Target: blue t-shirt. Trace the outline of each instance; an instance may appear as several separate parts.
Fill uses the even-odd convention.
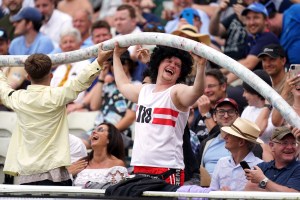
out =
[[[291,64],[299,64],[300,62],[300,58],[299,54],[300,50],[300,4],[295,4],[285,11],[283,15],[283,19],[282,30],[280,38],[280,43],[284,49],[286,53],[288,58],[288,62]]]
[[[281,169],[276,169],[274,159],[273,161],[267,162],[262,162],[256,166],[260,167],[263,172],[267,178],[268,178],[272,181],[280,185],[282,185],[300,191],[300,162],[295,160],[285,167]]]
[[[9,48],[9,54],[12,55],[30,55],[36,53],[40,53],[47,54],[51,52],[54,48],[53,44],[51,40],[48,36],[43,35],[42,33],[38,33],[35,39],[31,45],[27,47],[26,45],[25,36],[20,36],[12,40],[12,41]]]

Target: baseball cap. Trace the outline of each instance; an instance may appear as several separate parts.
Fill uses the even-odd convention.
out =
[[[285,54],[285,52],[281,45],[277,44],[272,44],[265,46],[263,50],[258,56],[260,58],[265,55],[269,56],[273,58],[283,57],[287,56]]]
[[[36,8],[30,7],[26,7],[22,9],[17,13],[17,14],[11,17],[11,22],[14,22],[19,21],[23,19],[29,20],[32,21],[38,21],[36,22],[42,21],[42,15]]]
[[[247,15],[248,12],[251,11],[258,13],[261,13],[267,17],[268,17],[268,12],[264,5],[260,3],[255,2],[251,4],[248,7],[243,10],[241,14],[244,16]]]
[[[271,140],[276,139],[276,140],[280,140],[284,138],[286,135],[291,134],[294,136],[289,128],[285,126],[280,126],[282,127],[276,127],[272,135]]]
[[[7,33],[5,29],[0,28],[0,40],[6,40],[4,41],[8,40],[8,38]]]
[[[201,18],[197,10],[192,8],[186,8],[182,10],[180,14],[180,19],[182,17],[183,13],[186,13],[184,12],[189,13],[190,13],[194,15],[195,18],[195,16],[200,18],[201,20]]]
[[[220,106],[226,103],[229,104],[227,103],[231,104],[239,113],[238,105],[234,99],[229,98],[225,97],[227,98],[223,98],[217,101],[215,106],[214,109],[215,109]]]

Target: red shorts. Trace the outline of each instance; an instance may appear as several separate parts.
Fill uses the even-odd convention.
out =
[[[170,170],[170,168],[149,167],[141,166],[134,166],[133,173],[135,174],[139,174],[154,175],[160,175]],[[184,182],[184,171],[181,169],[179,169],[175,172],[168,176],[163,178],[167,183],[174,185],[178,185],[182,186]]]

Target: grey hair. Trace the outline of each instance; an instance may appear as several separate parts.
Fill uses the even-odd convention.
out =
[[[77,40],[76,41],[80,43],[82,39],[79,30],[73,27],[69,27],[64,29],[60,32],[60,41],[61,43],[61,39],[66,36],[75,36],[73,37]]]

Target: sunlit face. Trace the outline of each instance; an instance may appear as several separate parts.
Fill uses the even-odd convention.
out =
[[[82,36],[83,35],[84,35],[88,33],[92,24],[91,19],[90,21],[89,17],[88,13],[87,13],[83,11],[78,11],[73,17],[73,26],[79,30]]]
[[[63,52],[65,52],[77,50],[79,49],[81,44],[80,43],[80,42],[76,40],[76,38],[72,35],[65,35],[67,36],[63,36],[60,41],[60,47]]]
[[[16,14],[22,7],[23,0],[3,0],[3,5],[5,5],[9,10],[11,14]]]
[[[220,84],[220,82],[213,76],[207,75],[205,78],[205,86],[204,94],[208,97],[212,104],[215,104],[217,100],[218,100],[226,96],[226,84]]]
[[[172,57],[170,58],[166,58],[163,60],[161,62],[159,66],[158,77],[160,77],[162,81],[170,82],[175,84],[180,75],[182,63],[180,59],[176,57]]]
[[[233,135],[229,134],[223,132],[223,134],[225,142],[225,148],[229,150],[230,151],[235,150],[233,149],[238,149],[239,147],[239,143],[240,143],[242,139]]]
[[[222,105],[217,107],[213,115],[214,121],[221,127],[225,126],[229,126],[233,124],[233,122],[237,119],[238,115],[238,113],[234,107],[230,104],[229,103],[225,103]]]
[[[109,134],[109,129],[107,125],[101,124],[103,125],[101,125],[94,129],[90,137],[91,144],[92,148],[96,146],[107,146],[107,145],[109,142],[108,136]]]
[[[121,11],[116,11],[114,21],[115,27],[117,32],[123,35],[128,34],[129,34],[135,29],[136,25],[136,19],[131,18],[128,10],[119,10]]]
[[[35,0],[35,6],[41,13],[44,17],[46,22],[50,19],[55,8],[55,6],[53,0]]]
[[[284,67],[286,59],[284,58],[279,57],[277,58],[273,58],[269,56],[263,56],[262,58],[262,62],[263,70],[265,70],[268,75],[272,77],[275,77],[281,73],[284,72]]]
[[[297,152],[297,146],[296,139],[291,134],[287,134],[283,139],[279,141],[275,140],[271,141],[270,144],[269,144],[274,155],[274,158],[276,158],[276,160],[282,163],[288,163],[295,159]]]
[[[250,11],[248,11],[247,15],[245,17],[246,20],[245,20],[247,31],[252,34],[255,35],[255,34],[263,32],[266,26],[267,21],[266,20],[263,14]]]
[[[112,36],[108,29],[104,28],[97,28],[93,30],[92,35],[92,40],[94,44],[97,44],[103,42],[112,38]]]

